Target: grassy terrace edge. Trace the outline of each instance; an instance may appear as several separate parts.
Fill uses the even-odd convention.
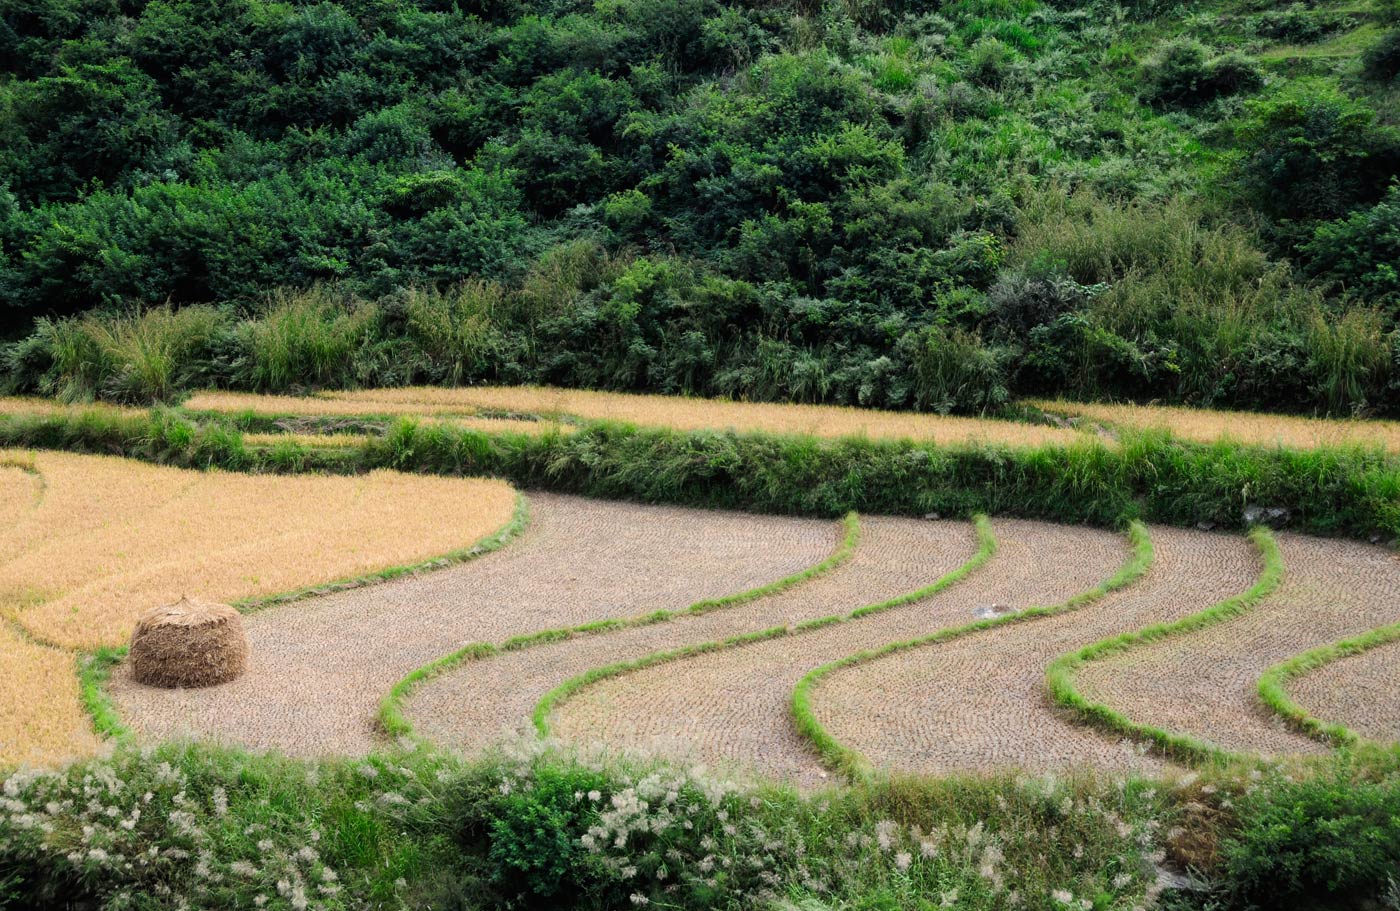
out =
[[[978,546],[971,557],[958,567],[926,586],[887,600],[862,606],[844,614],[836,614],[808,620],[790,626],[772,627],[713,641],[658,652],[598,667],[566,680],[545,694],[535,706],[533,721],[540,736],[549,736],[549,717],[557,706],[585,688],[606,679],[692,656],[784,637],[851,621],[876,613],[923,600],[956,583],[987,562],[996,552],[997,544],[990,520],[985,515],[976,515],[973,521]]]
[[[1365,745],[1387,745],[1366,738],[1345,725],[1319,718],[1311,713],[1288,694],[1286,685],[1293,680],[1333,662],[1400,640],[1400,623],[1375,628],[1360,635],[1311,649],[1272,665],[1261,675],[1257,683],[1257,692],[1262,703],[1298,731],[1321,742],[1338,747],[1355,747]]]
[[[811,707],[811,691],[824,677],[839,670],[878,659],[897,652],[934,645],[977,632],[1065,613],[1093,602],[1118,589],[1128,586],[1144,575],[1153,560],[1153,547],[1147,528],[1140,521],[1129,522],[1127,534],[1131,550],[1128,560],[1110,577],[1096,586],[1055,605],[1031,607],[1005,615],[945,628],[928,635],[858,652],[810,670],[795,685],[791,698],[791,708],[798,731],[811,743],[826,764],[854,781],[868,780],[873,773],[872,766],[866,757],[853,747],[840,741],[817,718]]]
[[[184,466],[260,472],[320,471],[346,473],[382,468],[433,473],[498,476],[522,486],[608,498],[786,514],[834,517],[852,511],[898,515],[1011,515],[1113,528],[1125,517],[1189,527],[1203,522],[1243,529],[1246,504],[1287,509],[1292,529],[1360,538],[1400,536],[1400,460],[1377,448],[1351,447],[1305,451],[1182,441],[1162,432],[1128,433],[1111,449],[1093,441],[1020,450],[984,444],[944,445],[707,431],[642,430],[627,424],[590,423],[569,434],[491,432],[400,418],[382,438],[343,448],[309,448],[292,442],[274,447],[248,447],[237,430],[225,422],[199,423],[180,411],[165,408],[133,415],[95,409],[48,415],[0,415],[0,445],[116,454]]]
[[[1102,639],[1061,656],[1050,664],[1046,673],[1046,687],[1051,701],[1080,721],[1110,732],[1145,740],[1167,757],[1196,763],[1226,763],[1246,758],[1196,738],[1133,720],[1103,703],[1094,702],[1079,690],[1074,679],[1076,672],[1089,662],[1147,644],[1212,626],[1245,613],[1277,588],[1284,578],[1285,570],[1282,554],[1271,532],[1263,526],[1251,529],[1249,537],[1260,553],[1263,566],[1255,583],[1248,590],[1174,622],[1157,624],[1138,630]]]
[[[485,659],[504,653],[578,637],[649,625],[734,607],[795,586],[823,574],[848,561],[855,551],[860,535],[859,519],[855,513],[849,513],[842,521],[842,537],[836,548],[822,560],[793,574],[744,591],[716,598],[704,599],[678,611],[659,610],[631,618],[606,619],[576,626],[547,629],[510,638],[498,644],[483,642],[473,643],[415,669],[395,684],[380,702],[377,720],[384,733],[393,738],[415,738],[413,727],[404,712],[404,705],[414,690],[423,683],[469,661]]]

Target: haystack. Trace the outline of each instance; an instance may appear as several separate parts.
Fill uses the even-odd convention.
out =
[[[211,686],[237,678],[246,667],[248,649],[240,614],[230,606],[182,597],[178,602],[149,610],[138,619],[129,650],[129,658],[134,679],[142,684],[170,688],[187,688]]]

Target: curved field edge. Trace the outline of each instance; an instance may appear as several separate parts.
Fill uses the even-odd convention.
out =
[[[504,525],[468,546],[422,562],[395,567],[314,587],[308,587],[270,596],[236,602],[234,606],[244,614],[275,605],[285,604],[321,594],[382,583],[407,575],[440,569],[466,562],[501,549],[521,534],[530,523],[529,499],[517,491],[512,516]],[[129,741],[132,736],[107,688],[111,673],[126,658],[128,647],[120,646],[75,653],[80,699],[98,737],[119,742]]]
[[[943,629],[929,635],[888,644],[879,648],[861,651],[815,668],[805,674],[795,686],[790,699],[791,710],[798,732],[809,741],[828,767],[857,782],[870,779],[874,767],[862,753],[835,737],[817,718],[811,707],[811,692],[823,678],[836,671],[884,657],[897,652],[934,645],[977,632],[1068,612],[1100,599],[1109,593],[1132,584],[1146,572],[1153,560],[1153,546],[1146,526],[1135,521],[1130,523],[1127,532],[1132,554],[1117,572],[1094,588],[1080,593],[1055,605],[1031,607],[1008,614]]]
[[[728,638],[659,652],[594,668],[565,681],[544,695],[536,705],[533,719],[537,732],[542,736],[549,736],[549,717],[559,705],[584,689],[603,680],[693,656],[801,633],[843,623],[925,599],[955,584],[985,564],[996,552],[997,544],[992,524],[985,515],[972,517],[979,547],[967,561],[928,585],[896,597],[857,608],[847,613],[815,618],[789,626],[774,627]]]
[[[1360,635],[1311,649],[1272,665],[1261,675],[1257,683],[1257,692],[1262,703],[1296,730],[1323,743],[1339,747],[1355,747],[1365,745],[1386,745],[1365,737],[1343,724],[1320,718],[1311,713],[1288,694],[1287,685],[1293,680],[1333,662],[1400,640],[1400,622],[1374,629]]]
[[[678,611],[660,610],[634,617],[599,620],[577,626],[546,629],[510,638],[498,644],[483,642],[473,643],[415,669],[395,684],[382,700],[377,715],[377,720],[384,733],[390,737],[417,739],[411,722],[404,712],[405,703],[414,690],[425,682],[469,661],[485,659],[502,653],[522,650],[539,645],[585,636],[665,622],[731,608],[786,590],[824,574],[848,561],[854,553],[860,538],[860,525],[858,515],[850,512],[842,521],[842,536],[836,548],[819,562],[788,576],[748,590],[717,598],[705,599]]]
[[[1196,763],[1223,764],[1247,758],[1222,749],[1203,740],[1148,724],[1136,722],[1106,704],[1091,700],[1079,690],[1075,678],[1076,672],[1087,663],[1152,643],[1209,627],[1241,615],[1259,603],[1281,584],[1285,573],[1284,559],[1274,537],[1267,528],[1260,526],[1251,530],[1249,537],[1260,553],[1262,564],[1260,575],[1250,589],[1174,622],[1157,624],[1135,631],[1106,638],[1060,656],[1047,667],[1046,689],[1053,704],[1069,713],[1078,720],[1106,731],[1145,740],[1166,757]]]

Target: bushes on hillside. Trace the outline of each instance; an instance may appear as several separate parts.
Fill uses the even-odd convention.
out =
[[[1188,39],[1170,42],[1141,69],[1144,82],[1143,95],[1148,101],[1167,106],[1188,106],[1202,104],[1220,97],[1258,88],[1263,82],[1262,75],[1254,61],[1238,53],[1215,55],[1201,43]]]

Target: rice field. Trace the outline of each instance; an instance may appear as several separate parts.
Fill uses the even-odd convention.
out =
[[[1356,419],[1334,419],[1202,409],[1184,407],[1070,402],[1062,400],[1026,400],[1025,404],[1051,414],[1061,415],[1110,426],[1147,430],[1166,430],[1180,438],[1202,443],[1231,442],[1263,446],[1302,449],[1356,445],[1381,447],[1390,452],[1400,452],[1400,422]]]
[[[501,550],[452,569],[265,611],[250,617],[254,667],[238,682],[207,690],[165,691],[139,686],[119,671],[111,685],[122,715],[147,739],[190,736],[301,755],[360,754],[390,747],[385,728],[477,756],[506,738],[544,733],[570,744],[665,757],[819,788],[839,781],[844,768],[801,719],[807,712],[820,733],[869,768],[931,774],[1018,770],[1057,772],[1074,769],[1170,776],[1183,771],[1179,759],[1150,750],[1150,739],[1076,721],[1047,699],[1046,670],[1063,654],[1149,626],[1190,621],[1254,586],[1265,567],[1248,537],[1162,527],[1144,529],[1146,549],[1115,533],[1007,518],[975,523],[863,516],[850,521],[844,545],[839,523],[623,504],[535,494],[528,530]],[[1307,756],[1326,752],[1323,743],[1293,734],[1253,700],[1251,686],[1272,662],[1362,627],[1400,619],[1400,563],[1387,551],[1361,544],[1285,536],[1283,549],[1298,578],[1228,623],[1095,660],[1074,673],[1084,695],[1143,726],[1198,738],[1231,755]],[[797,693],[816,669],[824,670],[798,711]],[[396,631],[367,648],[376,628]],[[1268,642],[1240,630],[1272,630]]]
[[[249,412],[265,416],[411,416],[452,418],[455,424],[472,417],[479,429],[522,430],[531,422],[479,415],[526,415],[544,419],[546,426],[592,421],[609,421],[682,431],[721,430],[814,436],[828,438],[910,439],[944,444],[987,443],[1023,447],[1080,442],[1087,436],[1074,430],[1011,421],[882,411],[831,406],[752,403],[695,398],[570,390],[544,387],[408,388],[321,393],[307,398],[260,396],[217,392],[196,394],[184,404],[192,411]]]
[[[501,481],[447,479],[378,472],[359,477],[275,477],[181,470],[107,457],[44,452],[31,454],[0,451],[0,613],[5,623],[1,648],[0,763],[49,761],[90,752],[94,745],[89,723],[79,703],[74,673],[76,653],[125,643],[138,613],[186,594],[231,603],[372,574],[433,559],[468,546],[509,522],[515,508],[515,492]]]

